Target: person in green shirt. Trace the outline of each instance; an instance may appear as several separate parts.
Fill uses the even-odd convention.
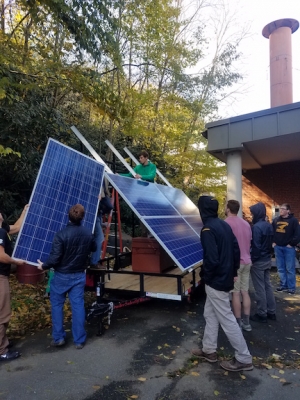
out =
[[[139,156],[139,160],[140,164],[135,166],[133,170],[137,173],[134,177],[131,173],[121,174],[120,175],[128,177],[133,177],[136,179],[141,179],[150,182],[154,182],[154,181],[156,174],[156,166],[149,159],[149,154],[144,150],[140,152]]]

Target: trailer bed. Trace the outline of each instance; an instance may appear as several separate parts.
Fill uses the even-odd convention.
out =
[[[192,290],[199,285],[199,275],[200,265],[184,273],[177,267],[171,268],[161,273],[141,272],[132,271],[132,267],[130,266],[116,271],[112,270],[102,270],[101,272],[98,270],[89,270],[102,278],[100,279],[104,287],[104,293],[130,293],[139,297],[146,297],[163,298],[173,300],[181,300],[185,297],[188,297]]]

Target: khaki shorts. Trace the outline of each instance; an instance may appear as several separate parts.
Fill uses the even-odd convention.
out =
[[[231,291],[233,292],[248,291],[249,289],[249,285],[250,269],[252,264],[250,263],[251,264],[241,265],[238,271],[238,278],[236,282],[234,284],[234,289]]]

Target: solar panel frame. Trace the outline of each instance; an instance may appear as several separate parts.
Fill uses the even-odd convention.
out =
[[[19,233],[13,253],[13,257],[24,259],[28,264],[38,265],[37,260],[46,261],[51,249],[53,238],[56,232],[65,227],[68,221],[68,210],[73,205],[79,203],[85,207],[85,217],[82,223],[92,231],[94,227],[99,203],[99,196],[104,174],[105,165],[51,138],[49,138],[47,145],[29,203],[30,205]]]

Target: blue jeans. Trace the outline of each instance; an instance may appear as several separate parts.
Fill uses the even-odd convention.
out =
[[[296,290],[296,281],[295,258],[295,247],[288,247],[280,246],[276,245],[274,248],[276,260],[276,264],[280,280],[280,287],[285,289]]]
[[[55,272],[51,284],[51,290],[50,297],[52,312],[52,335],[55,342],[58,342],[66,338],[66,333],[63,326],[64,318],[63,309],[67,292],[71,304],[72,312],[72,329],[73,339],[75,344],[82,344],[86,341],[85,320],[84,291],[86,280],[86,276],[84,272],[66,274]]]
[[[104,240],[104,235],[102,230],[101,221],[100,217],[97,217],[96,220],[94,232],[94,236],[97,246],[97,250],[91,254],[90,264],[94,265],[98,263],[101,257],[102,244]]]

